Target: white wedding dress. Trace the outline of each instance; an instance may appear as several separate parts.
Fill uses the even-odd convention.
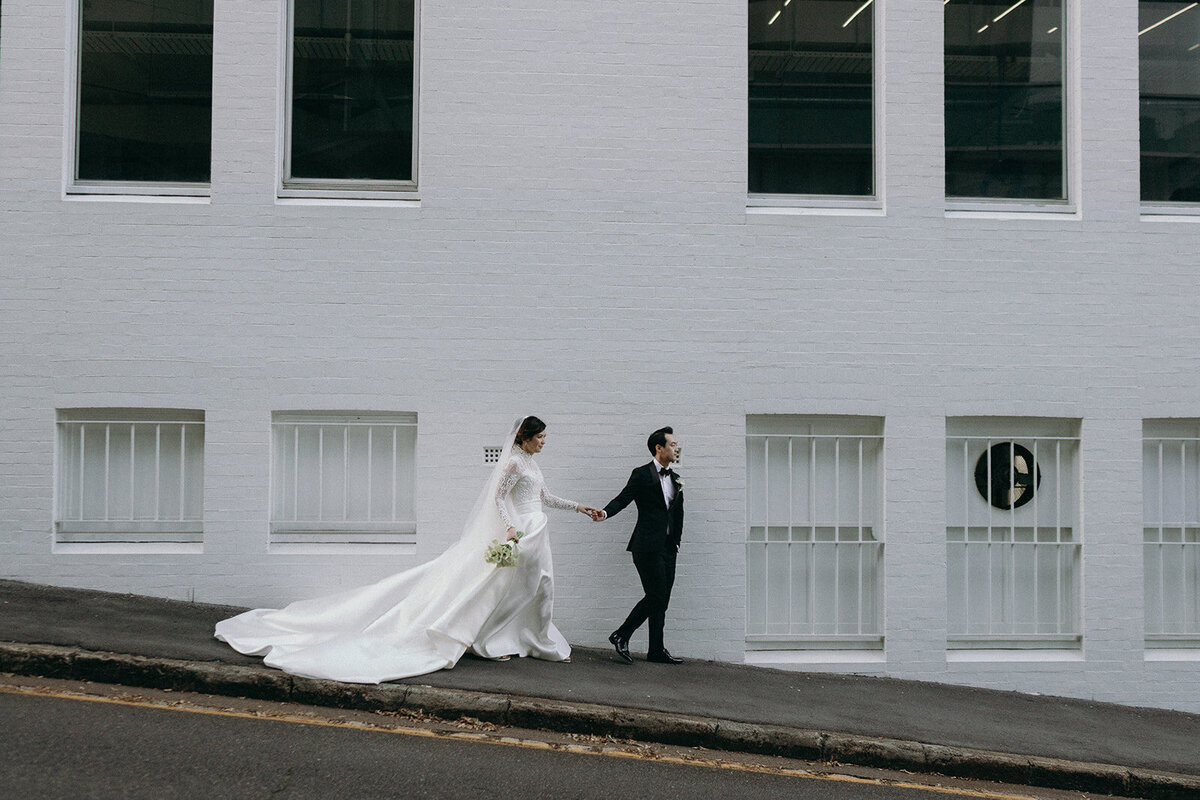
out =
[[[562,662],[570,656],[570,647],[552,621],[553,570],[545,507],[574,510],[576,504],[550,494],[533,456],[510,443],[507,457],[494,471],[458,542],[433,560],[370,585],[319,598],[295,602],[282,609],[254,609],[216,624],[215,636],[243,654],[265,656],[264,663],[299,676],[355,683],[377,683],[452,668],[467,650],[487,659],[515,655]],[[483,560],[491,539],[504,540],[507,525],[525,532],[518,545],[518,564],[502,568]]]

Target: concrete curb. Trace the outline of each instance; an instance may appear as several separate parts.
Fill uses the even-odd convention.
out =
[[[467,716],[502,725],[633,739],[649,742],[894,769],[1123,796],[1169,800],[1200,797],[1200,776],[1107,764],[1072,761],[860,735],[820,731],[576,702],[408,684],[361,685],[300,678],[265,667],[155,658],[58,646],[0,642],[0,672],[307,704],[360,710],[385,711],[413,710],[449,719]]]

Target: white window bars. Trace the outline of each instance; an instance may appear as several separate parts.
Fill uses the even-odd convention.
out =
[[[882,648],[882,532],[875,522],[879,517],[879,476],[883,446],[882,435],[757,433],[752,425],[747,435],[747,648],[756,650],[798,648]]]
[[[88,409],[58,413],[58,475],[55,529],[56,542],[64,543],[197,543],[203,539],[204,412],[112,409]]]
[[[416,528],[414,511],[416,416],[411,414],[342,414],[278,413],[273,416],[271,542],[281,544],[310,543],[403,543],[415,541]]]
[[[1145,629],[1146,645],[1151,648],[1200,646],[1200,436],[1147,436],[1143,442],[1143,521],[1145,592]]]
[[[948,645],[952,648],[1008,648],[1077,647],[1080,641],[1079,581],[1082,551],[1077,522],[1077,436],[967,436],[947,437],[947,551]]]

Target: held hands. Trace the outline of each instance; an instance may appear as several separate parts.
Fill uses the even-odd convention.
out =
[[[592,521],[598,521],[604,518],[604,512],[591,506],[577,505],[576,510],[589,516]]]

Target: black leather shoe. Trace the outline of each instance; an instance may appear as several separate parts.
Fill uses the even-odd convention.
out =
[[[684,660],[673,656],[665,648],[658,653],[647,655],[647,661],[656,663],[673,664],[682,664]]]
[[[628,650],[628,638],[620,635],[619,631],[614,631],[607,639],[613,644],[620,659],[627,663],[632,664],[634,661]]]

